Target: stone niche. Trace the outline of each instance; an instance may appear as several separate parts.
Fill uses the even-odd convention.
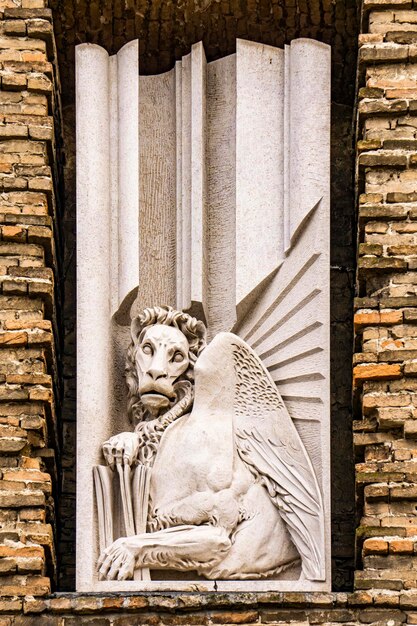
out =
[[[166,74],[139,76],[138,40],[128,43],[113,57],[97,45],[83,44],[76,48],[77,165],[77,587],[78,591],[215,590],[330,590],[329,221],[330,158],[330,47],[313,40],[299,39],[281,49],[238,39],[235,54],[207,64],[200,42]],[[140,387],[146,376],[171,382],[175,395],[150,393]]]

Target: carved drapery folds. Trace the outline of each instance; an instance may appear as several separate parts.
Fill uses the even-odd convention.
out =
[[[158,76],[139,76],[137,41],[129,43],[114,58],[95,45],[83,44],[77,48],[78,333],[78,475],[77,585],[79,590],[106,589],[188,588],[194,574],[200,588],[213,589],[213,578],[218,580],[218,589],[329,589],[329,223],[330,48],[312,40],[295,40],[283,50],[238,40],[235,54],[208,64],[200,43],[169,72]],[[215,397],[213,377],[225,388],[219,400],[224,409],[223,422],[213,408],[212,437],[224,452],[213,465],[221,474],[235,451],[260,491],[253,498],[266,504],[259,517],[277,514],[287,543],[268,538],[268,556],[285,552],[288,574],[276,559],[256,571],[256,552],[249,558],[254,562],[232,567],[230,548],[238,524],[249,523],[242,508],[234,514],[217,495],[224,490],[218,475],[212,479],[217,500],[206,505],[213,513],[199,523],[180,512],[154,510],[157,486],[149,479],[151,498],[146,533],[138,534],[134,506],[138,483],[148,480],[136,475],[137,460],[106,470],[101,445],[119,433],[135,430],[127,415],[128,398],[123,373],[130,336],[130,318],[156,303],[189,313],[208,325],[208,344],[196,361],[202,387],[196,375],[194,404],[163,433],[150,471],[164,476],[161,459],[171,444],[167,433],[174,433],[185,418],[195,439],[183,433],[176,442],[184,447],[175,459],[185,459],[190,477],[203,456],[197,415],[207,415],[208,393]],[[98,492],[118,487],[118,527],[134,524],[129,535],[144,537],[135,555],[136,571],[149,568],[150,575],[118,576],[122,580],[99,580],[96,563],[100,555],[98,524],[103,528],[105,511],[95,507],[92,466],[101,466],[95,477]],[[175,555],[168,565],[149,557],[150,546],[162,532],[172,551],[182,526],[193,526],[196,553]],[[116,558],[104,566],[105,579]],[[200,552],[213,558],[202,564]],[[261,384],[259,395],[247,394]],[[124,572],[133,566],[126,556]],[[274,398],[272,409],[264,395]],[[112,554],[123,554],[119,544]],[[204,493],[195,483],[194,492]]]

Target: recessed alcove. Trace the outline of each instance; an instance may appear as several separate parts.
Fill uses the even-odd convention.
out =
[[[131,39],[140,38],[140,70],[145,74],[164,72],[196,42],[202,40],[209,61],[234,53],[236,37],[243,38],[279,47],[297,37],[313,37],[332,46],[332,136],[331,259],[332,434],[332,553],[334,590],[351,590],[354,565],[354,475],[351,427],[352,304],[354,285],[355,239],[355,215],[353,163],[353,127],[357,24],[356,3],[347,0],[335,3],[314,1],[259,2],[211,2],[207,0],[196,2],[116,2],[96,1],[76,3],[56,0],[52,3],[60,68],[64,124],[65,184],[65,199],[62,226],[65,245],[63,283],[64,351],[63,365],[64,389],[62,424],[61,488],[58,505],[59,567],[58,590],[73,590],[75,574],[75,414],[75,176],[74,49],[76,44],[84,42],[98,43],[112,54]]]

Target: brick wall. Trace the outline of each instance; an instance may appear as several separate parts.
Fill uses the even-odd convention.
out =
[[[358,532],[358,550],[362,555],[362,569],[356,572],[356,589],[385,589],[417,597],[417,327],[417,20],[417,5],[405,0],[385,1],[364,0],[364,33],[360,36],[358,117],[359,251],[355,323],[356,333],[356,351],[354,368],[355,396],[358,419],[355,423],[355,444],[358,460],[356,476],[360,521]]]
[[[59,411],[59,390],[58,303],[57,290],[59,239],[57,235],[58,212],[55,189],[59,149],[54,131],[59,117],[59,100],[55,89],[56,77],[53,30],[50,11],[42,0],[1,0],[0,5],[0,266],[0,591],[0,610],[21,610],[23,596],[46,595],[56,579],[54,494],[56,490],[57,471],[54,460],[59,444],[57,416]]]
[[[49,592],[55,587],[54,508],[59,500],[60,476],[54,458],[63,458],[72,472],[71,452],[60,456],[60,346],[61,312],[67,305],[60,300],[61,257],[59,196],[60,117],[51,16],[42,0],[0,0],[3,13],[0,25],[0,135],[0,222],[1,226],[0,257],[0,474],[0,626],[36,625],[67,626],[81,623],[109,626],[196,624],[335,624],[339,623],[384,625],[417,624],[417,462],[417,260],[417,6],[410,0],[364,0],[359,62],[357,169],[359,245],[355,323],[354,393],[357,509],[358,513],[356,590],[351,593],[283,594],[140,594],[118,597]],[[341,242],[348,240],[347,217],[335,177],[332,182],[338,201],[332,205],[335,219],[342,218],[335,239]],[[336,279],[344,316],[349,307],[347,271],[342,282]],[[349,263],[342,244],[333,251],[333,262]],[[335,447],[333,457],[342,456],[337,467],[342,468],[348,445]],[[341,327],[338,312],[334,319],[334,347]],[[346,361],[345,368],[336,367],[337,380],[351,368]],[[70,167],[66,180],[73,180],[74,168]],[[73,206],[73,198],[67,187],[67,201]],[[339,425],[349,438],[347,424]]]
[[[349,102],[354,86],[354,74],[352,70],[356,62],[357,16],[358,1],[352,0],[248,0],[123,0],[49,0],[49,5],[54,12],[56,40],[59,54],[62,83],[65,87],[63,98],[65,104],[71,100],[74,84],[74,46],[82,42],[96,43],[104,47],[111,54],[117,52],[126,42],[136,38],[140,40],[141,62],[141,73],[154,74],[170,70],[175,61],[188,53],[192,42],[203,41],[207,57],[210,61],[236,51],[236,38],[242,38],[280,47],[297,37],[310,37],[332,45],[334,68],[332,91]]]
[[[353,586],[355,519],[354,471],[352,433],[352,400],[351,377],[345,374],[351,362],[353,338],[353,300],[355,267],[356,213],[353,190],[354,152],[352,133],[353,106],[355,95],[357,21],[355,0],[337,0],[337,4],[316,0],[297,4],[292,0],[260,0],[248,3],[235,0],[228,2],[212,2],[204,11],[201,4],[191,0],[161,7],[161,0],[152,0],[152,12],[148,0],[137,0],[121,13],[121,4],[112,1],[52,0],[52,6],[62,86],[65,150],[65,213],[63,217],[65,282],[64,322],[62,430],[63,434],[60,506],[60,532],[57,550],[60,564],[58,585],[60,590],[72,591],[75,584],[75,417],[76,411],[75,390],[75,122],[73,48],[75,42],[90,41],[101,43],[109,52],[136,35],[140,38],[140,64],[143,71],[163,71],[167,69],[167,50],[170,64],[174,62],[174,52],[189,51],[191,44],[203,35],[209,60],[234,51],[236,35],[281,47],[291,37],[315,37],[332,45],[331,162],[331,355],[331,431],[332,447],[339,452],[332,456],[331,472],[332,476],[332,564],[334,590],[349,591]],[[160,31],[160,46],[156,51],[154,32],[157,27]],[[214,25],[227,21],[227,36]],[[278,21],[275,16],[281,11],[286,18]],[[98,28],[97,13],[101,15],[102,27]],[[326,16],[320,21],[315,18],[322,13]]]

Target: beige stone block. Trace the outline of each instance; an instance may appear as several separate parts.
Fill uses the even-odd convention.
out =
[[[411,401],[411,396],[407,393],[400,394],[364,394],[362,402],[362,407],[365,413],[368,413],[380,407],[400,407],[409,406]]]
[[[412,4],[412,0],[364,0],[364,8],[370,10],[374,9],[383,10],[387,8],[392,10],[393,8],[397,9],[406,9],[411,8]]]
[[[417,612],[409,611],[407,613],[407,623],[414,625],[417,624]]]
[[[21,418],[20,423],[21,427],[27,430],[40,430],[44,428],[45,426],[45,420],[38,416],[35,416],[31,417]]]
[[[50,579],[42,576],[32,576],[28,577],[24,576],[15,576],[12,577],[2,584],[2,595],[7,596],[43,596],[50,593]]]
[[[45,116],[48,112],[48,108],[47,104],[27,104],[23,103],[21,107],[15,107],[13,111],[10,111],[16,113],[21,113],[26,115],[41,116]],[[10,107],[4,107],[5,111],[3,112],[9,112]],[[0,109],[1,111],[1,106]]]
[[[44,548],[40,546],[29,546],[20,542],[13,542],[9,541],[7,545],[0,545],[0,557],[40,557],[44,557]]]
[[[365,225],[366,241],[367,241],[371,234],[373,235],[374,233],[383,234],[387,232],[389,227],[387,223],[381,222],[369,222]],[[376,240],[375,243],[382,242]],[[370,239],[368,240],[371,242],[374,240]],[[417,230],[417,224],[416,226],[416,232]]]
[[[397,461],[404,461],[409,460],[413,457],[412,456],[411,452],[407,450],[396,450],[398,451],[394,451],[394,460]]]
[[[13,241],[20,242],[25,242],[26,240],[27,233],[26,229],[24,229],[18,226],[1,226],[1,232],[3,240]]]
[[[39,140],[52,141],[54,137],[54,135],[52,126],[45,126],[29,125],[28,130],[30,138]]]
[[[383,517],[388,516],[390,512],[390,508],[388,503],[380,501],[375,501],[369,502],[365,501],[364,506],[364,514],[367,516],[376,516]],[[380,459],[380,456],[376,456],[377,460],[384,460],[384,458]],[[366,455],[366,460],[368,460],[368,455]]]
[[[375,131],[377,133],[376,138],[382,138],[382,133],[385,131],[390,131],[391,129],[390,122],[390,118],[382,117],[380,118],[377,117],[373,118],[365,118],[363,126],[363,130],[366,135],[371,131]]]
[[[26,35],[26,21],[22,19],[11,20],[5,21],[3,30],[4,34],[22,36]]]
[[[390,271],[404,270],[407,268],[407,264],[404,259],[399,257],[383,258],[374,257],[368,256],[370,257],[360,257],[358,261],[358,267],[364,270]]]
[[[415,256],[417,252],[417,246],[409,244],[410,245],[403,244],[401,245],[394,245],[388,246],[386,251],[388,255],[401,256]]]
[[[405,363],[404,368],[404,374],[410,376],[417,376],[417,362],[411,362],[409,363]]]
[[[27,84],[27,78],[25,74],[1,73],[1,80],[2,88],[6,90],[21,90],[26,88]]]
[[[383,246],[377,243],[372,243],[367,241],[367,242],[359,244],[359,255],[364,256],[364,255],[377,256],[381,256],[383,252]]]
[[[40,557],[31,557],[29,558],[20,558],[16,559],[17,568],[17,572],[22,574],[38,572],[42,572],[45,566],[45,559]]]
[[[381,36],[383,36],[391,32],[406,32],[415,29],[415,25],[411,23],[388,22],[386,23],[377,23],[372,26],[372,32]]]
[[[45,145],[41,142],[36,141],[20,140],[16,140],[7,141],[2,143],[0,147],[0,153],[16,153],[45,154],[46,150]]]
[[[46,51],[46,45],[44,41],[37,39],[5,37],[0,37],[0,49],[4,49],[8,50],[12,49],[23,50],[33,50]]]
[[[389,429],[390,428],[397,428],[404,422],[408,419],[412,419],[413,417],[412,410],[409,408],[394,408],[388,407],[386,408],[380,408],[376,410],[378,422],[381,428]]]
[[[20,62],[22,59],[22,53],[18,50],[12,50],[2,49],[4,50],[0,50],[0,62],[4,63],[11,62]]]
[[[396,246],[407,246],[412,245],[417,242],[417,238],[412,235],[402,235],[402,236],[397,233],[380,235],[371,233],[373,234],[366,234],[366,242],[370,244],[378,244],[391,247]]]
[[[368,169],[365,174],[366,188],[367,192],[371,192],[382,189],[386,193],[394,192],[403,193],[413,193],[417,191],[417,172],[410,170],[399,172],[393,169],[389,170],[378,170]]]
[[[52,83],[49,78],[43,75],[37,76],[29,76],[27,82],[27,87],[29,91],[33,91],[43,93],[48,93],[52,92],[53,87]]]
[[[415,10],[396,10],[395,12],[395,16],[394,21],[400,23],[410,23],[417,24],[417,16]]]
[[[39,491],[22,489],[17,491],[0,491],[0,508],[17,508],[26,506],[44,506],[45,502],[45,496],[43,492]]]
[[[406,421],[404,425],[404,436],[407,438],[416,438],[417,436],[417,420],[413,421]]]
[[[417,26],[410,24],[401,24],[395,26],[399,26],[399,28],[395,27],[385,34],[385,41],[389,42],[393,42],[404,45],[404,46],[409,45],[408,54],[409,52],[409,60],[414,61],[414,57],[416,50],[413,46],[417,41]]]
[[[415,80],[417,72],[417,67],[413,64],[405,64],[398,63],[394,64],[368,66],[366,73],[366,83],[368,87],[406,89],[415,89],[416,85]],[[402,46],[398,47],[403,49],[407,47]]]
[[[396,223],[391,226],[392,230],[399,233],[417,233],[417,222],[405,222],[403,223]]]
[[[417,284],[417,272],[406,272],[406,273],[393,276],[393,282],[397,284],[405,283],[410,284]]]
[[[389,8],[381,7],[380,10],[371,10],[369,13],[369,30],[373,33],[372,28],[378,24],[385,24],[389,23],[394,22],[394,17],[397,13],[397,10],[394,15],[393,10],[389,10]]]
[[[359,45],[361,46],[365,44],[376,43],[382,43],[383,41],[383,35],[381,34],[376,30],[371,33],[367,33],[359,34],[358,39]]]
[[[44,523],[46,518],[46,510],[39,508],[28,508],[22,507],[24,508],[19,509],[19,520],[23,522],[28,521],[28,522],[32,521],[37,522]]]
[[[372,138],[379,137],[383,141],[383,145],[386,146],[386,142],[394,140],[396,141],[405,140],[410,140],[414,141],[415,135],[415,128],[411,125],[407,125],[399,125],[394,128],[385,131],[381,131],[373,130],[367,132],[367,137]]]
[[[371,351],[372,352],[367,352],[355,353],[353,356],[353,361],[352,359],[353,365],[354,365],[366,363],[371,363],[375,361],[375,353]]]
[[[23,124],[0,124],[0,138],[7,139],[13,139],[23,137],[27,137],[28,133],[28,127]]]
[[[48,177],[37,177],[28,181],[28,186],[29,190],[33,190],[52,191],[53,187],[52,179]]]
[[[27,341],[27,333],[23,332],[0,332],[0,345],[14,345],[12,346],[21,345],[26,345]]]
[[[407,46],[393,43],[364,43],[359,49],[359,61],[362,63],[382,62],[387,63],[395,61],[399,61],[408,59],[408,51]],[[382,81],[378,84],[371,84],[368,80],[367,85],[369,87],[381,87],[385,86]]]
[[[31,9],[42,8],[46,7],[45,0],[22,0],[22,8],[27,9]]]
[[[403,324],[396,326],[391,329],[392,335],[393,337],[398,338],[413,337],[417,337],[417,326],[410,324]]]
[[[379,340],[383,338],[387,338],[388,336],[388,331],[386,328],[382,328],[380,326],[372,328],[366,327],[365,328],[362,334],[362,338],[364,342],[370,340],[375,339]]]
[[[395,298],[406,298],[410,296],[415,296],[417,292],[416,287],[408,285],[404,285],[400,286],[389,286],[389,296]]]
[[[360,205],[369,204],[376,204],[382,202],[384,198],[383,194],[379,193],[362,193],[359,197],[359,203]]]
[[[388,114],[395,114],[406,113],[408,109],[408,105],[406,100],[401,99],[397,100],[362,100],[359,102],[358,109],[360,115],[364,116]],[[378,87],[378,84],[369,84],[368,86],[372,87],[373,86]]]

